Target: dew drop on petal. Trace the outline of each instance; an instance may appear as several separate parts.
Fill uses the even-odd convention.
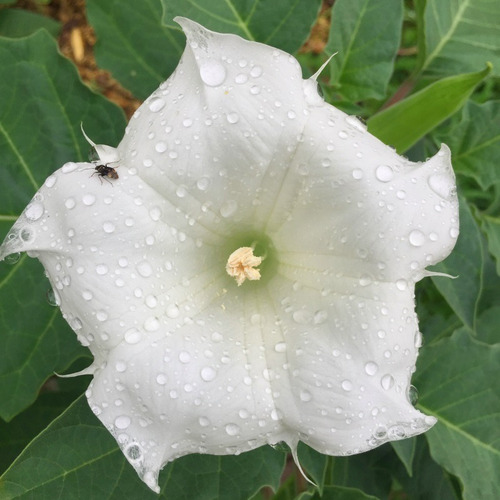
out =
[[[152,275],[153,271],[151,266],[148,261],[143,261],[137,264],[137,270],[140,275],[145,278],[146,278]]]
[[[167,376],[163,373],[159,373],[156,377],[156,382],[160,385],[165,385],[167,382]]]
[[[154,112],[158,112],[159,111],[165,106],[165,100],[159,97],[154,97],[149,103],[149,107],[150,111]]]
[[[47,290],[46,294],[47,302],[52,306],[59,306],[60,304],[60,300],[59,296],[57,292],[51,288]]]
[[[446,175],[442,174],[434,174],[429,177],[428,182],[431,189],[439,196],[444,199],[449,199],[454,190],[454,185],[451,181],[450,177]]]
[[[341,386],[344,391],[350,391],[353,389],[353,385],[351,381],[346,379],[342,381]]]
[[[408,401],[414,406],[417,404],[418,400],[418,391],[415,386],[411,385],[410,386],[408,390]]]
[[[231,124],[236,124],[239,120],[239,116],[237,113],[233,112],[232,113],[228,113],[226,117],[228,122]]]
[[[103,228],[104,232],[110,234],[114,232],[115,230],[115,226],[112,222],[108,221],[105,221],[103,224]]]
[[[378,365],[374,362],[370,362],[372,361],[365,363],[365,372],[370,376],[372,376],[376,374],[378,370]]]
[[[286,351],[286,343],[284,342],[278,342],[275,346],[274,348],[276,352],[282,353]]]
[[[189,363],[191,360],[191,355],[186,351],[181,351],[178,356],[181,363]]]
[[[236,424],[232,423],[225,425],[225,429],[226,433],[230,436],[234,436],[237,435],[240,431],[240,427]]]
[[[44,211],[44,207],[42,203],[37,202],[33,202],[26,208],[25,213],[26,218],[31,221],[35,221],[37,220],[43,215]]]
[[[140,331],[136,328],[131,328],[125,332],[124,337],[125,341],[129,344],[135,344],[141,341],[141,335]]]
[[[202,63],[199,70],[202,81],[208,86],[215,87],[221,85],[224,81],[226,77],[226,69],[222,64],[217,61],[213,60],[207,60],[206,62]]]
[[[403,291],[407,289],[408,285],[407,281],[404,279],[400,279],[396,281],[396,287],[399,289],[397,290]]]
[[[169,304],[169,305],[166,310],[166,313],[169,318],[174,319],[178,317],[180,313],[180,311],[177,305],[175,304]]]
[[[67,162],[61,167],[61,171],[66,174],[75,171],[78,167],[78,165],[74,162]]]
[[[220,210],[219,210],[222,217],[227,218],[233,215],[236,211],[238,207],[238,203],[234,200],[227,200],[221,205]]]
[[[96,197],[92,194],[86,194],[82,197],[82,201],[85,206],[90,206],[94,204],[96,200]]]
[[[409,237],[409,241],[412,246],[419,247],[425,244],[425,235],[419,230],[414,230],[410,232]]]
[[[307,390],[301,390],[300,393],[300,400],[304,402],[308,402],[311,401],[312,397],[312,394]]]
[[[385,374],[381,379],[381,385],[384,390],[388,390],[392,388],[394,385],[394,380],[393,376],[389,374]]]
[[[378,180],[382,182],[388,182],[392,180],[394,175],[394,171],[393,170],[390,166],[386,165],[381,165],[377,167],[375,171],[375,175]]]
[[[200,374],[201,378],[205,381],[211,381],[215,379],[217,374],[215,370],[211,367],[208,367],[208,366],[201,369]]]
[[[131,420],[128,416],[124,415],[121,415],[116,418],[114,422],[115,427],[122,430],[128,428],[131,422]]]

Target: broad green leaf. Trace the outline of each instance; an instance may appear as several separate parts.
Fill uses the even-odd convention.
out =
[[[500,8],[500,2],[493,0],[427,0],[424,17],[425,21],[424,27],[426,51],[422,69],[426,74],[435,77],[440,77],[479,70],[488,62],[493,63],[493,71],[496,76],[500,75]]]
[[[488,242],[488,247],[490,252],[496,260],[496,266],[497,274],[500,275],[500,217],[495,217],[483,215],[481,219],[482,219],[482,227],[486,234]]]
[[[481,105],[470,100],[464,107],[459,117],[437,129],[432,137],[438,142],[445,142],[451,148],[454,171],[473,178],[486,191],[492,184],[500,182],[500,167],[498,161],[500,157],[500,101],[490,101]]]
[[[55,38],[62,27],[60,23],[52,19],[33,12],[17,9],[4,9],[0,11],[0,36],[14,38],[28,36],[37,30],[44,28]]]
[[[394,61],[399,47],[403,17],[403,2],[394,2],[394,0],[337,0],[334,4],[332,11],[332,19],[328,43],[325,49],[330,54],[337,52],[330,63],[331,73],[331,84],[338,93],[344,98],[351,101],[357,101],[369,98],[381,99],[385,96],[389,80],[393,72]]]
[[[178,27],[173,21],[174,16],[183,16],[191,19],[214,31],[237,34],[248,40],[258,41],[281,49],[291,53],[296,52],[306,40],[318,14],[321,3],[320,0],[235,0],[220,2],[215,2],[211,0],[161,0],[164,7],[163,23],[170,27]]]
[[[357,489],[364,492],[369,495],[373,495],[381,498],[385,498],[390,490],[392,479],[389,471],[384,469],[383,465],[387,459],[393,455],[392,448],[389,443],[368,452],[347,457],[333,457],[328,461],[330,462],[326,484],[339,486]]]
[[[392,446],[395,452],[403,464],[410,478],[413,474],[413,461],[415,453],[416,445],[416,437],[413,438],[396,441],[391,442],[391,446]]]
[[[0,474],[4,472],[34,437],[38,434],[58,416],[85,390],[89,382],[89,377],[77,377],[70,379],[58,379],[54,378],[50,380],[51,392],[44,392],[40,394],[34,404],[17,416],[9,424],[0,420]],[[71,389],[61,389],[60,385],[65,386],[69,380],[71,384]],[[79,390],[75,390],[79,386]]]
[[[138,2],[124,2],[120,0],[87,0],[86,4],[88,18],[97,35],[97,42],[94,48],[96,60],[99,66],[110,71],[113,77],[138,98],[143,100],[160,85],[175,69],[185,45],[185,38],[177,25],[175,30],[167,28],[161,24],[162,10],[160,0],[145,0]]]
[[[420,392],[419,409],[438,418],[438,423],[426,433],[433,459],[454,475],[458,476],[463,486],[463,496],[465,500],[490,499],[496,498],[500,489],[500,477],[498,473],[500,469],[500,386],[497,382],[500,378],[500,345],[489,346],[473,339],[464,331],[457,331],[453,336],[431,346],[423,348],[418,359],[415,383]]]
[[[0,499],[56,498],[67,499],[78,499],[95,498],[101,500],[143,499],[210,500],[245,500],[266,484],[276,489],[286,456],[266,446],[237,456],[190,455],[176,460],[168,465],[160,475],[161,495],[156,495],[143,483],[125,459],[111,435],[91,412],[83,395],[30,444],[0,479]]]
[[[115,106],[83,85],[74,66],[58,52],[56,43],[46,31],[42,30],[27,38],[15,39],[0,38],[0,159],[0,184],[3,188],[0,200],[0,241],[4,238],[10,228],[47,176],[68,161],[85,159],[89,147],[80,132],[80,122],[84,122],[88,133],[99,143],[116,143],[124,126],[123,113]],[[47,304],[46,293],[50,286],[43,273],[42,267],[32,259],[24,257],[13,267],[4,262],[0,263],[0,416],[8,420],[32,403],[44,381],[55,371],[62,372],[78,357],[87,352],[78,343],[74,334],[62,319],[59,311]]]
[[[328,464],[328,456],[325,455],[318,452],[301,442],[299,442],[298,451],[299,461],[301,466],[316,485],[317,485],[321,494],[325,481],[326,468]]]
[[[424,434],[414,439],[416,446],[413,460],[413,464],[415,473],[410,477],[402,464],[395,464],[391,469],[399,484],[401,484],[403,494],[396,498],[407,498],[413,500],[460,500],[460,497],[455,489],[454,480],[446,470],[445,470],[432,459],[429,454],[429,449]],[[409,440],[397,441],[397,443],[404,443]]]
[[[487,309],[480,315],[478,317],[475,328],[475,338],[480,341],[491,345],[500,344],[500,330],[499,326],[500,310],[500,305],[497,304]]]
[[[375,115],[368,120],[368,130],[384,142],[393,146],[400,153],[405,151],[438,125],[462,107],[474,89],[491,71],[489,64],[484,70],[477,73],[466,74],[445,78],[432,84],[420,91]]]
[[[379,500],[379,497],[374,496],[367,494],[359,489],[340,486],[326,486],[321,496],[316,492],[307,492],[298,497],[298,500]]]
[[[440,276],[432,277],[434,284],[463,323],[473,332],[483,285],[483,242],[481,233],[474,219],[466,201],[462,199],[460,205],[460,234],[455,247],[451,254],[443,262],[432,268],[432,270],[448,274],[456,278],[453,279]]]

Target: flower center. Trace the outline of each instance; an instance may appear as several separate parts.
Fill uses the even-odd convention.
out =
[[[253,280],[259,280],[261,276],[260,270],[255,267],[260,265],[262,261],[262,257],[256,256],[253,254],[254,248],[252,247],[240,247],[229,256],[226,266],[226,272],[232,277],[234,277],[239,287],[246,279]]]

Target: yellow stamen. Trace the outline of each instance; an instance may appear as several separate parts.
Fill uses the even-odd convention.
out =
[[[255,267],[260,265],[262,261],[262,257],[254,256],[252,247],[241,247],[232,253],[229,257],[226,266],[226,270],[229,275],[235,278],[239,287],[246,279],[253,280],[259,280],[261,276],[259,269],[255,269]]]

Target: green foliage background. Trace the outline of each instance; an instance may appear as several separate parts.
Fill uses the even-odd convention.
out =
[[[286,452],[266,447],[235,457],[190,455],[170,463],[160,475],[161,499],[290,499],[360,500],[377,499],[494,500],[500,497],[500,105],[500,2],[488,0],[336,0],[331,11],[331,27],[324,55],[298,54],[306,77],[316,71],[330,53],[338,52],[320,81],[327,101],[367,120],[370,131],[414,160],[422,160],[434,153],[443,141],[451,147],[461,203],[461,233],[454,253],[435,269],[458,277],[452,280],[437,276],[417,284],[417,305],[424,341],[413,382],[420,392],[419,409],[440,419],[437,425],[423,436],[386,445],[365,454],[349,457],[325,457],[302,445],[299,456],[303,467],[320,488],[309,487],[293,469],[279,482],[286,463]],[[51,379],[52,373],[78,369],[88,364],[88,356],[56,309],[44,299],[49,285],[38,262],[23,256],[16,265],[0,264],[0,469],[0,499],[156,499],[126,462],[113,439],[95,418],[82,395],[90,379]],[[0,236],[6,233],[48,175],[67,161],[85,161],[87,148],[80,131],[80,121],[99,143],[118,144],[126,123],[123,112],[104,97],[82,83],[73,64],[58,52],[56,40],[60,26],[39,14],[15,9],[9,0],[0,1]],[[87,16],[97,35],[96,61],[139,99],[147,97],[174,69],[184,48],[184,35],[172,19],[177,15],[189,17],[216,31],[232,32],[297,54],[319,13],[320,0],[146,0],[139,2],[116,0],[87,0]]]

